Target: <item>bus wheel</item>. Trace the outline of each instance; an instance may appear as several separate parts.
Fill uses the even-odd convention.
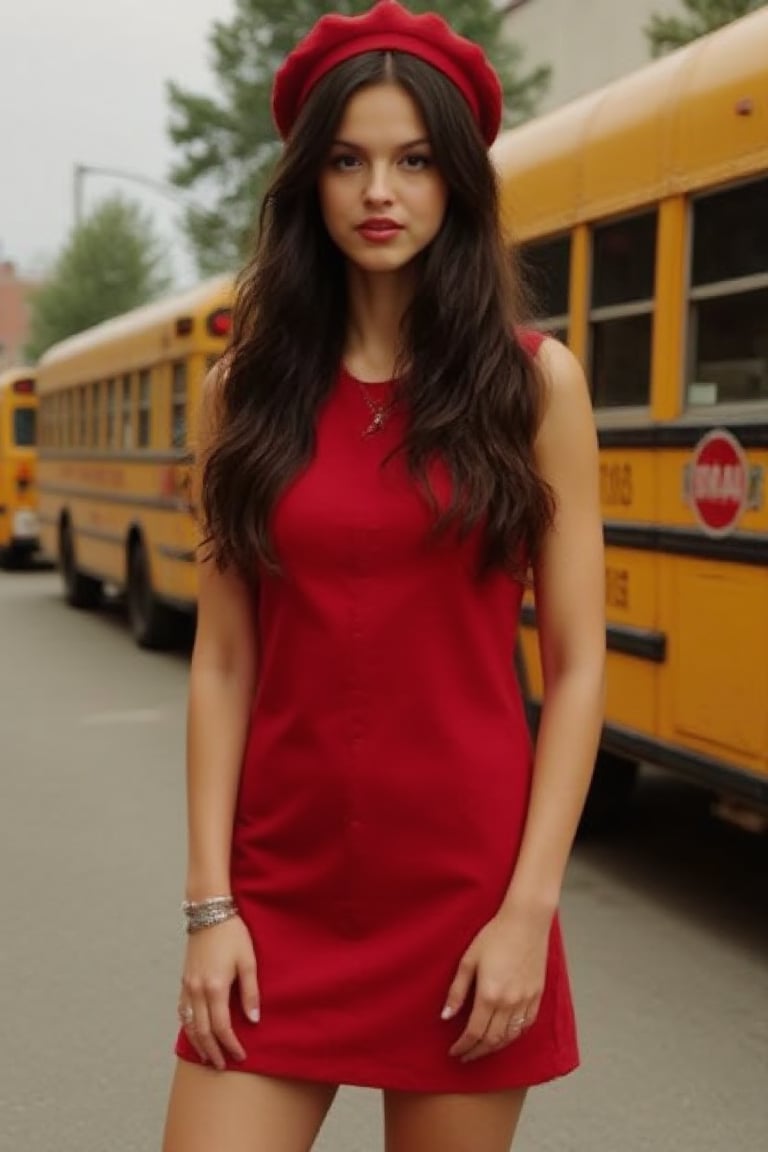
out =
[[[102,589],[101,582],[78,571],[76,564],[75,550],[70,525],[65,522],[60,529],[59,552],[59,564],[64,584],[66,602],[71,606],[80,609],[89,609],[97,607],[101,599]]]
[[[591,784],[579,827],[579,833],[588,835],[608,832],[620,824],[628,809],[638,775],[638,764],[612,753],[599,752]]]
[[[153,592],[148,560],[145,547],[141,540],[135,540],[130,546],[128,564],[127,599],[128,614],[131,631],[136,642],[140,647],[148,649],[161,649],[169,646],[172,640],[174,619],[172,611],[159,601]]]

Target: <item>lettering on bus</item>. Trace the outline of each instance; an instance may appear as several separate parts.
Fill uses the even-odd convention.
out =
[[[78,464],[66,463],[61,466],[60,475],[63,480],[72,481],[96,488],[125,488],[125,473],[121,467],[107,464]]]
[[[632,465],[628,463],[609,463],[605,462],[600,465],[601,500],[604,506],[627,507],[633,503],[634,495],[634,482]]]
[[[606,566],[606,605],[610,608],[629,611],[630,607],[630,574],[628,569]]]

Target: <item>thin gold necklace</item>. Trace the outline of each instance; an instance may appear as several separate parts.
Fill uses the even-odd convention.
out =
[[[368,393],[366,384],[359,380],[355,379],[364,400],[373,418],[361,434],[364,438],[382,430],[394,406],[394,401],[390,400],[383,404],[377,403]]]

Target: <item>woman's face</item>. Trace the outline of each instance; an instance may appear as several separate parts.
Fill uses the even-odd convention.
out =
[[[411,96],[399,85],[385,82],[360,89],[348,102],[318,182],[320,203],[328,233],[345,257],[361,269],[370,273],[396,271],[407,266],[433,241],[442,226],[448,197],[447,185],[432,159],[432,149],[421,113]]]

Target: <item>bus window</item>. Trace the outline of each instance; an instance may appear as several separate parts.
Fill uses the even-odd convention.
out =
[[[121,422],[120,445],[124,450],[133,448],[132,403],[132,379],[131,375],[124,375],[122,383]]]
[[[85,446],[88,441],[88,422],[87,387],[83,385],[77,388],[78,430],[76,443],[81,446]]]
[[[64,395],[65,406],[64,409],[66,433],[66,440],[67,446],[72,447],[75,443],[75,416],[74,391],[69,388]]]
[[[51,397],[42,399],[39,403],[39,410],[40,414],[38,422],[38,443],[40,447],[46,447],[51,445]]]
[[[592,287],[591,300],[591,374],[593,382],[595,407],[604,408],[647,406],[650,401],[651,352],[656,252],[657,216],[655,212],[596,227],[593,233]]]
[[[46,398],[42,401],[49,410],[47,441],[48,446],[55,447],[61,447],[61,425],[62,421],[60,404],[61,398],[58,393]]]
[[[768,199],[768,179],[761,180],[700,198],[693,205],[693,237],[690,296],[688,403],[691,407],[764,400],[768,398]]]
[[[34,447],[36,440],[36,411],[32,408],[15,408],[13,415],[13,442],[16,447]]]
[[[100,384],[93,384],[90,388],[90,401],[91,423],[90,445],[95,448],[99,447],[100,443]]]
[[[570,253],[571,243],[570,234],[562,237],[529,243],[523,247],[521,256],[523,269],[530,288],[537,327],[564,341],[567,337],[569,305]]]
[[[187,379],[186,364],[182,362],[173,363],[171,410],[171,448],[184,448],[186,441],[187,399]]]
[[[106,447],[110,448],[115,446],[116,412],[116,383],[114,379],[107,381],[106,388],[107,397],[106,402]]]
[[[151,443],[151,370],[142,370],[139,374],[138,426],[137,444],[138,448],[148,448]]]

